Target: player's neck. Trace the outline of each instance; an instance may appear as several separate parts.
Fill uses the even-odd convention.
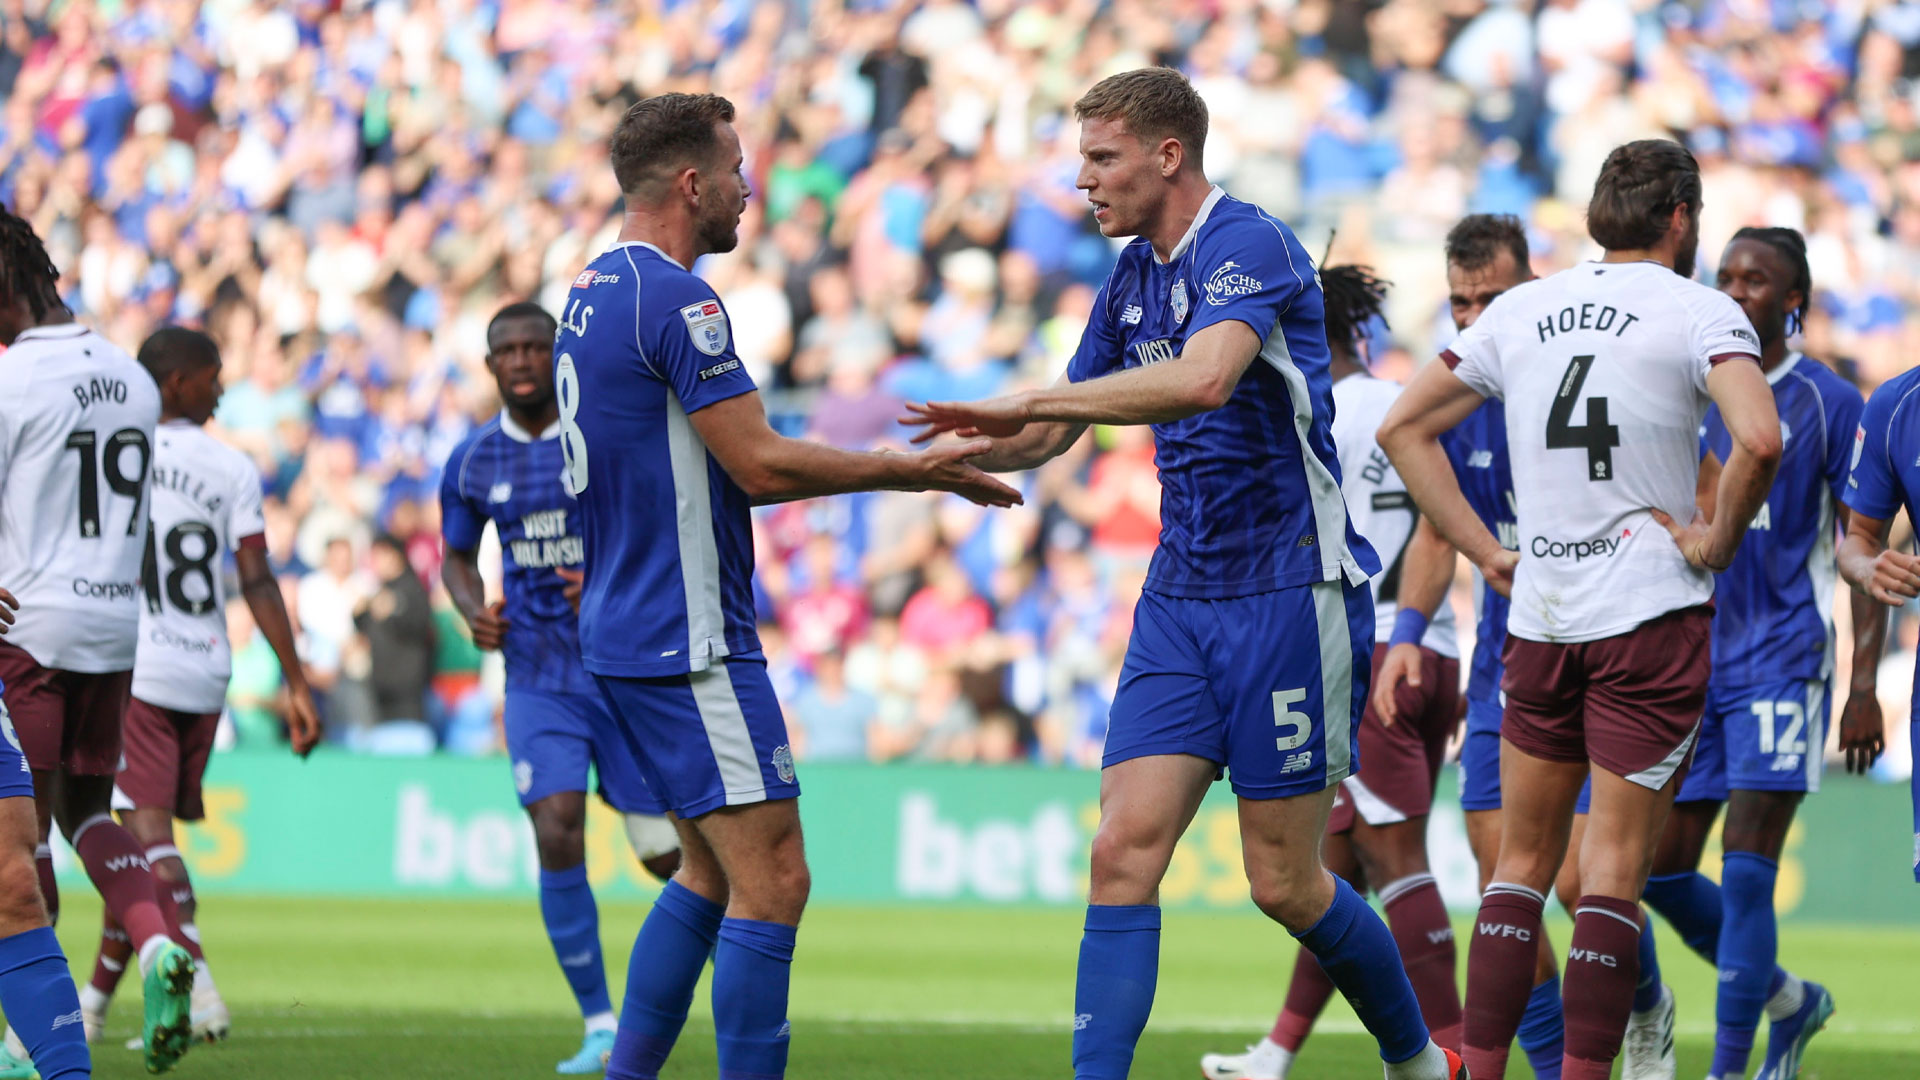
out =
[[[1157,258],[1162,262],[1167,261],[1175,248],[1186,235],[1212,191],[1212,184],[1196,172],[1185,173],[1163,203],[1159,220],[1140,233],[1148,239]]]
[[[1638,249],[1608,250],[1600,261],[1609,264],[1622,263],[1651,262],[1660,264],[1671,270],[1675,269],[1677,259],[1674,251],[1663,244],[1654,248]]]
[[[1329,373],[1331,382],[1339,382],[1352,375],[1364,373],[1368,370],[1353,356],[1332,350],[1330,358]]]
[[[542,434],[558,420],[559,414],[557,399],[551,400],[542,408],[530,411],[512,407],[507,407],[508,416],[523,430],[536,437]]]
[[[621,230],[616,238],[618,242],[641,242],[655,247],[683,268],[689,269],[702,252],[698,248],[695,233],[687,220],[674,221],[667,219],[655,207],[630,208],[624,212]]]
[[[1771,372],[1784,363],[1790,352],[1786,339],[1783,335],[1774,339],[1762,345],[1761,360],[1761,365],[1764,372]]]

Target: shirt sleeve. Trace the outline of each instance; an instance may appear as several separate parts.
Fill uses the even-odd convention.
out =
[[[1263,218],[1232,221],[1210,229],[1204,227],[1195,242],[1193,270],[1197,296],[1191,298],[1193,313],[1187,328],[1188,338],[1207,327],[1230,320],[1244,322],[1263,343],[1271,335],[1281,314],[1310,293],[1318,309],[1320,286],[1313,264],[1294,236],[1283,225]]]
[[[473,551],[479,547],[488,519],[480,507],[465,493],[463,482],[465,466],[476,445],[469,443],[462,446],[449,459],[443,472],[440,494],[443,538],[447,549],[457,551]]]
[[[1692,313],[1691,341],[1697,390],[1705,394],[1707,373],[1717,364],[1730,360],[1748,360],[1758,363],[1760,350],[1757,337],[1744,312],[1734,300],[1720,292],[1702,287],[1694,293],[1700,299]]]
[[[670,385],[686,414],[758,389],[734,349],[730,320],[715,292],[697,277],[687,275],[674,279],[670,287],[663,281],[651,297],[643,294],[639,300],[642,320],[654,320],[653,337],[646,356],[656,373]]]
[[[1823,403],[1827,411],[1826,420],[1827,443],[1823,469],[1830,491],[1835,499],[1844,502],[1856,439],[1865,410],[1865,402],[1856,388],[1839,378],[1833,378],[1831,389],[1823,391]]]
[[[1492,398],[1503,397],[1503,372],[1500,364],[1495,324],[1500,320],[1496,310],[1501,301],[1497,298],[1474,324],[1461,333],[1439,356],[1455,376],[1483,397]]]
[[[1107,374],[1122,367],[1124,359],[1123,345],[1110,312],[1112,277],[1100,289],[1079,343],[1067,367],[1067,377],[1072,382],[1081,382]]]
[[[263,546],[265,526],[262,503],[263,496],[261,479],[249,460],[241,458],[234,462],[234,498],[228,509],[228,541],[236,551],[245,546]]]
[[[1892,415],[1900,399],[1903,379],[1882,384],[1867,402],[1853,437],[1850,472],[1842,500],[1853,511],[1881,521],[1891,521],[1902,503],[1901,493],[1889,454],[1889,434]]]

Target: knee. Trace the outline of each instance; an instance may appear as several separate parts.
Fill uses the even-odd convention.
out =
[[[1103,822],[1092,841],[1090,857],[1090,880],[1092,896],[1096,903],[1126,905],[1152,903],[1168,857],[1150,838],[1132,834],[1110,822]]]
[[[1258,909],[1294,934],[1304,932],[1320,919],[1331,902],[1332,881],[1315,860],[1266,867],[1249,873],[1251,899]]]
[[[543,869],[564,869],[579,865],[584,859],[584,815],[550,808],[533,814],[533,820],[536,842]]]
[[[1577,855],[1567,857],[1553,883],[1553,890],[1562,907],[1570,914],[1574,911],[1583,892],[1583,884],[1579,868]]]
[[[752,876],[729,879],[728,886],[731,891],[730,913],[737,911],[742,917],[797,925],[808,901],[812,876],[796,844],[791,852],[776,847],[774,857],[755,870]]]
[[[1423,820],[1380,828],[1362,827],[1354,830],[1357,854],[1367,880],[1378,888],[1403,878],[1428,872],[1429,866],[1425,848],[1425,829]]]
[[[0,856],[0,925],[6,928],[0,932],[7,936],[48,925],[49,918],[41,897],[33,845],[8,845]]]

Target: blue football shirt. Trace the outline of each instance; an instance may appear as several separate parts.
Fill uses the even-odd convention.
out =
[[[1912,520],[1920,520],[1920,404],[1912,400],[1920,386],[1920,368],[1915,368],[1883,383],[1872,395],[1864,408],[1851,453],[1851,468],[1843,500],[1854,512],[1889,523],[1903,505]],[[1915,880],[1920,883],[1920,770],[1915,770],[1912,782]],[[1910,720],[1910,737],[1920,746],[1920,716]],[[1920,669],[1916,670],[1916,689],[1920,691]]]
[[[715,659],[758,653],[751,580],[753,564],[749,498],[709,453],[688,416],[709,406],[756,389],[733,349],[729,319],[711,287],[650,244],[625,241],[593,260],[570,288],[554,350],[568,489],[576,495],[587,553],[579,623],[586,668],[597,675],[655,677],[706,670]]]
[[[1462,491],[1473,511],[1506,549],[1518,550],[1518,530],[1504,408],[1502,400],[1491,397],[1441,439]],[[1506,636],[1510,600],[1482,581],[1476,600],[1478,618],[1467,691],[1470,701],[1498,702],[1504,667],[1502,658]]]
[[[1161,263],[1144,237],[1127,245],[1102,289],[1067,374],[1076,382],[1177,357],[1192,333],[1233,319],[1250,326],[1264,345],[1223,407],[1170,423],[1152,425],[1162,490],[1160,543],[1151,560],[1145,588],[1173,597],[1222,599],[1342,578],[1358,586],[1381,569],[1376,555],[1349,525],[1331,431],[1332,401],[1322,293],[1313,263],[1289,228],[1273,217],[1215,187],[1168,261]]]
[[[1836,508],[1844,492],[1854,440],[1864,405],[1859,391],[1827,366],[1795,352],[1767,375],[1782,424],[1783,452],[1773,486],[1753,520],[1731,565],[1717,576],[1712,637],[1712,685],[1731,690],[1787,679],[1825,679],[1833,671],[1833,602],[1836,586]],[[1733,441],[1717,406],[1711,406],[1702,426],[1703,449],[1726,461]]]
[[[535,436],[503,413],[460,444],[449,458],[441,482],[442,532],[448,549],[470,552],[478,547],[487,521],[495,523],[502,549],[505,613],[510,625],[502,648],[509,688],[596,695],[597,690],[582,664],[578,620],[564,594],[565,583],[555,570],[560,567],[577,567],[585,556],[577,506],[563,489],[558,424]]]

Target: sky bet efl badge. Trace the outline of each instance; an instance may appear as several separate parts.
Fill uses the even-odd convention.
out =
[[[1187,291],[1184,279],[1176,279],[1171,288],[1170,304],[1176,323],[1184,323],[1188,313],[1189,308]]]
[[[717,300],[708,300],[683,307],[680,312],[687,325],[688,332],[694,346],[707,356],[718,356],[728,347],[729,333],[725,314]]]

